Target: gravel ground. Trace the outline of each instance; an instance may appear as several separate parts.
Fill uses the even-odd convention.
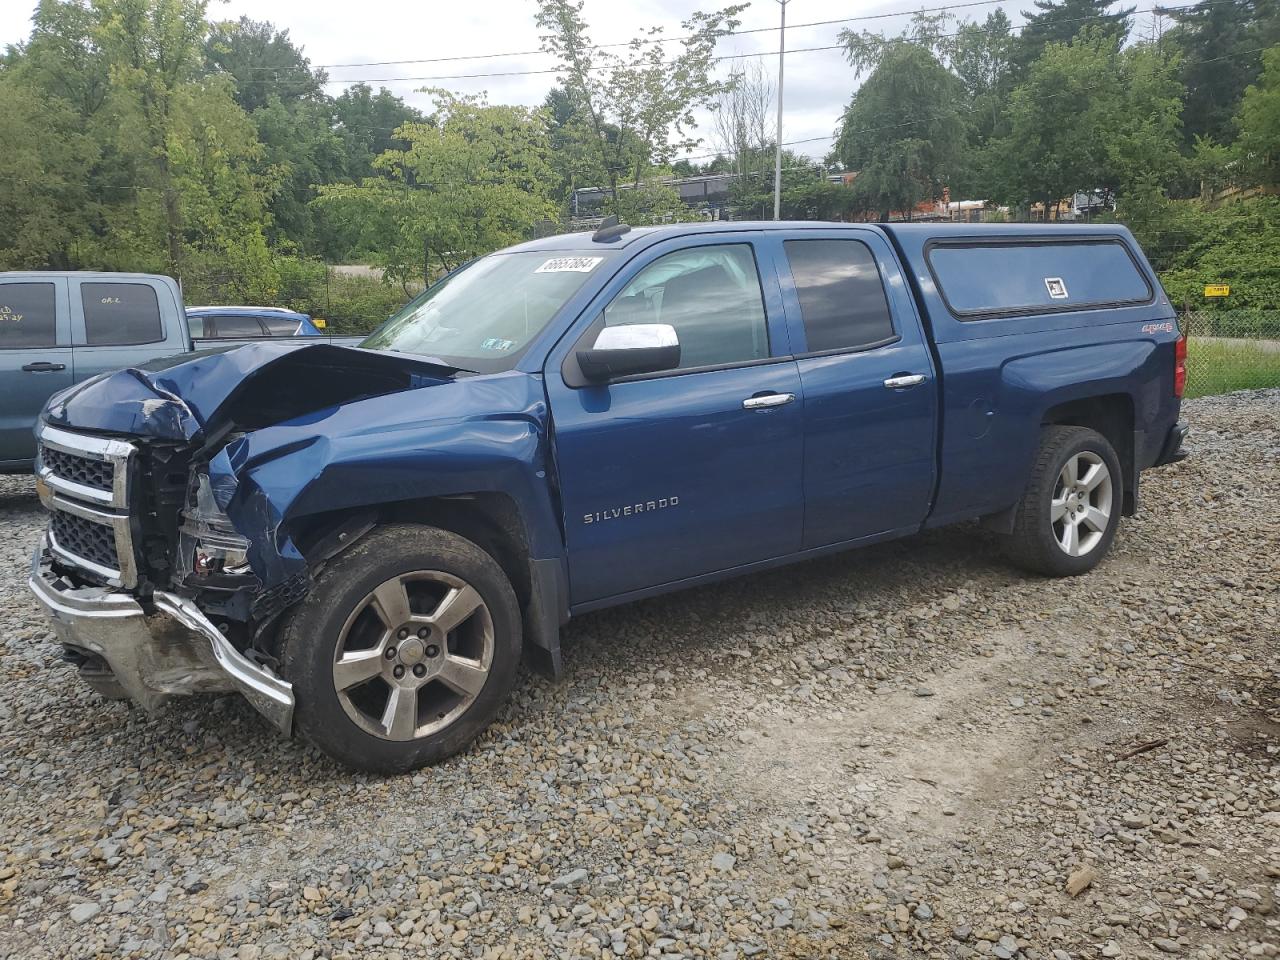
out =
[[[418,775],[384,780],[344,772],[304,745],[280,739],[236,697],[183,701],[158,718],[94,697],[59,660],[24,584],[26,560],[42,522],[28,478],[0,479],[0,957],[141,957],[310,958],[668,956],[1093,958],[1097,957],[1280,957],[1280,519],[1280,390],[1190,401],[1192,459],[1146,475],[1141,518],[1125,522],[1112,557],[1094,574],[1069,582],[1025,578],[1002,561],[995,539],[965,527],[581,618],[568,629],[564,680],[523,677],[510,710],[467,754]]]

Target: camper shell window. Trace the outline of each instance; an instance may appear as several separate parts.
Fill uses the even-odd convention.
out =
[[[1153,298],[1154,290],[1127,246],[1119,238],[1068,240],[1061,239],[939,242],[929,243],[925,254],[938,289],[951,312],[963,320],[1082,310],[1149,303]]]

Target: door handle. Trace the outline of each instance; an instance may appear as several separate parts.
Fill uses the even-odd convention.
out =
[[[26,372],[52,372],[61,371],[66,369],[66,365],[62,363],[56,363],[44,361],[40,361],[23,365],[22,370]]]
[[[883,386],[888,389],[901,389],[913,387],[922,383],[927,379],[926,375],[920,374],[903,374],[888,378],[883,381]]]
[[[749,410],[773,408],[787,404],[795,400],[795,395],[791,393],[771,393],[744,399],[742,403],[742,407]]]

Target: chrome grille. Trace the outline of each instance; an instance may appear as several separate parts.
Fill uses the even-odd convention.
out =
[[[111,491],[114,478],[114,469],[112,463],[73,454],[45,445],[40,452],[41,460],[53,476],[102,491]]]
[[[61,510],[55,510],[51,515],[49,531],[54,541],[62,551],[87,560],[103,568],[118,571],[120,566],[113,528]]]
[[[126,587],[137,585],[137,573],[129,513],[129,467],[136,448],[126,441],[79,434],[42,424],[36,428],[39,442],[36,470],[41,501],[52,513],[48,534],[50,550],[61,562],[82,569],[111,584]]]

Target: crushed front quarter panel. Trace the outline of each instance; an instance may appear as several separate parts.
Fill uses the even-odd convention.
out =
[[[534,559],[559,558],[563,549],[560,529],[547,480],[546,406],[540,377],[516,372],[449,381],[428,389],[360,400],[261,429],[231,441],[208,465],[213,494],[238,530],[251,541],[250,564],[266,590],[306,573],[306,563],[292,538],[294,524],[314,515],[435,497],[482,493],[502,493],[520,506],[531,555]]]

